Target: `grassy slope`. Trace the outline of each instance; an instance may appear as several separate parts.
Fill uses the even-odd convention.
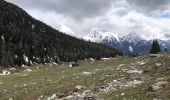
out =
[[[125,98],[128,99],[148,99],[148,100],[156,98],[169,99],[170,97],[170,82],[162,88],[157,91],[153,92],[148,90],[149,86],[153,84],[159,78],[163,78],[167,81],[170,81],[170,70],[167,69],[170,65],[170,55],[166,54],[158,58],[151,58],[148,56],[142,56],[134,58],[126,57],[118,57],[115,59],[105,61],[101,60],[96,62],[92,64],[88,61],[79,61],[81,67],[75,68],[69,68],[67,63],[54,67],[44,67],[40,69],[32,68],[33,72],[26,72],[22,71],[18,73],[4,76],[0,76],[0,99],[8,100],[10,97],[16,100],[32,100],[37,98],[42,95],[49,96],[55,93],[64,93],[66,97],[70,92],[74,91],[77,85],[86,86],[85,90],[91,90],[101,98],[105,100],[110,100],[117,99],[117,100]],[[124,81],[141,80],[143,77],[143,83],[134,87],[129,87],[116,90],[118,91],[100,92],[99,87],[104,85],[115,80],[119,80],[124,79]],[[140,75],[131,75],[123,71],[123,69],[131,69],[136,68],[140,70],[144,71],[144,73]],[[84,76],[79,73],[84,72],[84,71],[88,72],[92,72],[94,74],[91,76]],[[138,65],[137,62],[141,62],[143,60],[147,60],[147,63],[145,65],[141,66]],[[157,68],[155,65],[156,61],[162,63],[162,66]],[[120,64],[126,64],[119,69],[117,69]],[[124,96],[120,94],[125,93]]]

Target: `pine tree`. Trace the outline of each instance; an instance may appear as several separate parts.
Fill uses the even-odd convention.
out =
[[[158,40],[153,40],[153,42],[150,53],[152,54],[156,54],[160,52],[161,52],[160,46],[159,45]]]

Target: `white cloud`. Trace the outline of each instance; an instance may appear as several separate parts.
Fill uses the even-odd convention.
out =
[[[160,38],[164,34],[170,34],[170,0],[114,0],[114,2],[111,1],[113,0],[108,0],[107,2],[103,0],[73,0],[75,1],[69,0],[57,0],[59,1],[49,0],[44,1],[36,0],[7,0],[19,5],[23,8],[30,14],[37,19],[38,19],[59,30],[70,32],[72,33],[75,32],[75,34],[82,36],[83,35],[87,35],[93,28],[99,29],[104,31],[108,31],[112,32],[116,34],[127,34],[133,31],[134,31],[143,36],[151,35],[152,37],[156,38]],[[36,5],[38,4],[34,2],[40,2],[40,4]],[[94,6],[91,5],[93,4]]]
[[[127,34],[133,31],[137,32],[138,34],[145,35],[149,35],[153,36],[150,38],[161,38],[163,34],[170,34],[170,29],[169,27],[170,23],[170,19],[164,18],[157,18],[145,15],[145,14],[138,12],[135,10],[127,9],[125,10],[129,12],[128,13],[121,17],[117,14],[116,14],[118,10],[123,8],[114,8],[116,9],[112,9],[106,16],[101,17],[101,19],[99,19],[97,24],[96,26],[98,29],[105,28],[110,31],[116,34],[121,34],[119,33]],[[103,23],[107,23],[108,24],[103,24]],[[123,9],[125,9],[124,7]],[[103,19],[105,20],[102,20]],[[101,27],[98,27],[99,26]]]
[[[54,28],[58,29],[60,27],[60,23],[62,23],[65,18],[63,18],[63,16],[58,14],[54,12],[43,12],[40,10],[27,10],[27,11],[31,16],[32,14],[32,18],[33,17],[44,22],[45,23],[53,27]]]

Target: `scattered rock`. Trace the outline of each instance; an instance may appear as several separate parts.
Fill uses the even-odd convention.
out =
[[[7,70],[3,70],[2,73],[3,74],[0,74],[1,75],[7,75],[11,74],[11,72]]]
[[[75,62],[70,62],[69,65],[70,68],[75,67],[79,67],[79,64]]]
[[[155,98],[152,100],[161,100],[163,99],[159,99]]]
[[[96,61],[92,58],[88,59],[90,60],[90,63],[94,63]]]
[[[28,76],[28,74],[24,74],[20,76],[26,77],[24,76]]]
[[[112,58],[101,58],[101,60],[103,60],[105,62],[111,59]]]
[[[62,76],[61,79],[64,79],[65,77],[66,76]]]
[[[156,68],[157,67],[161,67],[163,65],[160,63],[155,63]]]
[[[125,64],[121,64],[117,67],[121,67],[126,65]]]
[[[4,88],[4,92],[7,92],[9,90],[5,89]]]
[[[28,72],[32,72],[32,70],[31,69],[27,69],[24,71]]]
[[[99,100],[98,96],[93,93],[89,90],[86,90],[81,93],[75,92],[72,94],[65,97],[63,97],[55,100]],[[50,98],[50,100],[51,100],[51,99]]]
[[[44,96],[42,95],[38,97],[38,100],[42,100]]]
[[[24,65],[20,66],[23,68],[28,68],[28,66]]]
[[[139,65],[142,66],[146,64],[145,62],[139,62]]]
[[[169,83],[166,81],[160,81],[155,83],[149,87],[149,90],[154,92],[162,88],[162,86],[166,85],[167,84]]]
[[[110,60],[112,58],[100,58],[103,60]]]
[[[154,92],[155,91],[160,89],[161,88],[155,85],[151,85],[149,88],[149,90]]]
[[[54,94],[53,95],[47,98],[47,100],[53,100],[57,98],[57,96],[58,95]]]
[[[166,81],[160,81],[156,83],[155,84],[155,85],[160,86],[168,84],[168,82]]]
[[[16,68],[9,68],[10,71],[16,71]]]
[[[4,83],[5,82],[1,82],[0,80],[0,85]]]
[[[137,85],[142,83],[142,81],[134,80],[133,81],[127,82],[126,86],[127,85],[128,87],[132,87],[130,86],[135,87]]]
[[[63,98],[67,96],[66,95],[65,93],[57,93],[57,97],[59,98]],[[58,99],[57,98],[57,100],[58,100]]]
[[[114,84],[112,83],[108,83],[104,86],[101,86],[99,89],[99,91],[103,92],[107,92],[115,90],[116,90],[118,89],[114,88]]]
[[[150,57],[156,57],[158,58],[163,55],[161,54],[150,54]]]
[[[140,71],[136,69],[134,70],[128,70],[127,73],[130,74],[142,74],[142,71]]]
[[[17,72],[17,69],[13,67],[8,69],[11,73],[12,74]]]
[[[89,90],[87,90],[82,93],[83,100],[97,100],[97,96],[96,96]]]
[[[81,86],[79,85],[75,87],[76,91],[80,91],[80,90],[84,89],[84,86]]]
[[[121,96],[124,96],[125,94],[126,93],[121,93]]]
[[[28,84],[23,84],[23,87],[26,87],[27,85]]]
[[[36,85],[38,83],[33,83],[35,82],[31,83],[32,85]]]
[[[135,86],[140,84],[144,82],[136,80],[130,81],[126,82],[128,81],[123,81],[123,79],[120,80],[114,80],[110,83],[108,83],[105,85],[100,87],[99,90],[99,91],[103,92],[116,91],[119,89],[124,89],[130,87],[135,87]]]
[[[53,66],[57,66],[58,64],[54,62],[49,63]]]
[[[165,78],[157,78],[157,81],[161,81],[165,80]]]
[[[72,98],[74,98],[74,96],[73,95],[69,95],[69,96],[59,99],[55,99],[58,100],[76,100]]]
[[[131,63],[132,67],[133,66],[137,65],[135,63]]]
[[[95,71],[99,71],[101,69],[95,69]]]
[[[110,76],[111,75],[105,75],[106,78]]]
[[[9,98],[9,100],[14,100],[11,98]]]
[[[89,76],[93,74],[90,72],[82,72],[81,75],[85,76]]]
[[[54,65],[51,63],[46,64],[51,67]]]
[[[122,68],[119,68],[125,66],[125,64],[120,64],[120,66],[119,64],[115,70],[120,70]]]
[[[72,64],[69,64],[69,67],[72,68]]]

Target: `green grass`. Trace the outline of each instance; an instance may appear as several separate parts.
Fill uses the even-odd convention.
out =
[[[49,96],[55,93],[62,93],[66,94],[66,95],[75,90],[75,86],[79,85],[87,87],[84,89],[86,90],[90,90],[105,100],[111,100],[115,99],[120,100],[124,98],[131,100],[136,98],[138,100],[148,99],[149,100],[154,98],[158,98],[169,99],[170,97],[170,85],[164,86],[166,87],[156,92],[152,92],[148,90],[149,86],[154,83],[157,78],[165,78],[166,80],[170,79],[170,71],[166,71],[166,67],[170,65],[170,61],[169,63],[170,57],[167,56],[169,55],[164,55],[163,57],[159,58],[151,58],[144,66],[140,66],[136,68],[143,70],[147,70],[147,72],[142,74],[143,75],[139,75],[139,77],[149,77],[148,79],[146,78],[145,82],[135,87],[130,87],[125,89],[121,89],[117,91],[110,91],[107,93],[103,93],[99,92],[98,88],[103,85],[110,82],[115,79],[117,80],[123,78],[128,81],[133,80],[131,75],[130,75],[126,73],[121,70],[116,70],[119,64],[124,64],[126,65],[121,68],[128,68],[135,67],[131,65],[131,63],[141,61],[147,58],[149,58],[149,56],[145,55],[146,56],[134,57],[136,58],[130,57],[118,57],[115,59],[113,59],[106,61],[101,60],[96,62],[92,64],[88,61],[79,61],[80,67],[74,68],[70,68],[68,67],[68,63],[63,64],[65,65],[60,65],[52,67],[43,67],[39,69],[32,67],[30,68],[34,71],[30,72],[27,72],[21,71],[16,74],[13,74],[4,76],[0,76],[0,90],[0,99],[3,100],[9,100],[7,99],[12,98],[15,100],[32,100],[36,99],[41,95],[45,96]],[[161,68],[155,69],[155,62],[159,62],[164,63],[163,68]],[[80,73],[85,71],[94,73],[94,75],[90,76],[82,76]],[[107,75],[109,75],[109,76],[103,79],[101,78]],[[121,96],[122,93],[125,93],[125,95]],[[27,77],[23,75],[28,74]]]

